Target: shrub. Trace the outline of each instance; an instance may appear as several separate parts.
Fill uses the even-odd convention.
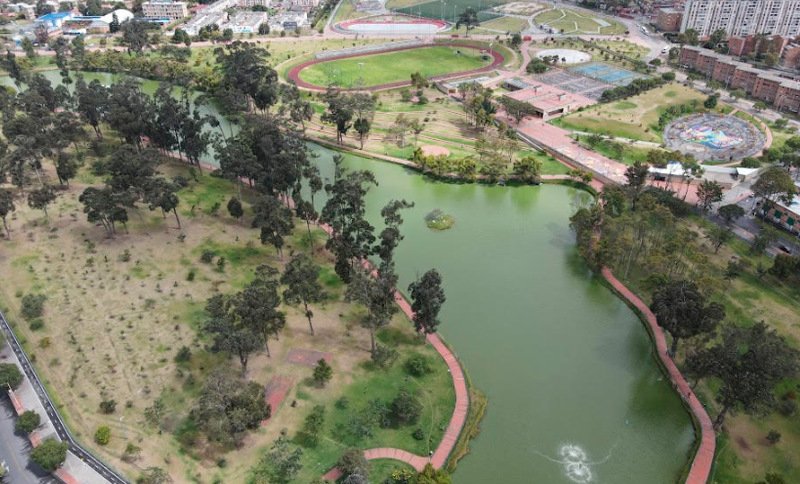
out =
[[[31,320],[42,316],[44,308],[44,304],[47,298],[45,295],[39,294],[27,294],[22,299],[21,304],[22,302],[21,315],[27,320]]]
[[[782,415],[786,417],[791,417],[796,414],[798,409],[798,405],[796,401],[788,399],[784,399],[779,402],[777,406],[777,411]]]
[[[770,430],[766,436],[766,440],[772,445],[776,444],[780,441],[782,436],[781,433],[775,430]]]
[[[95,442],[101,445],[107,445],[110,441],[111,432],[109,426],[101,426],[96,430],[94,437]]]
[[[32,331],[37,331],[42,329],[45,325],[43,320],[39,319],[34,319],[30,324],[29,326]]]
[[[393,416],[395,420],[404,425],[408,425],[416,423],[419,419],[421,415],[423,406],[417,397],[409,392],[408,390],[403,388],[394,399],[391,406]]]
[[[26,433],[30,433],[40,425],[40,418],[39,414],[31,410],[27,410],[19,416],[19,418],[16,424],[16,429],[22,431]]]
[[[332,377],[333,371],[331,367],[326,360],[321,358],[319,359],[315,368],[313,372],[313,378],[315,382],[321,386],[324,386]]]
[[[196,275],[196,271],[195,269],[191,269],[188,273],[186,279],[186,280],[190,282],[195,280]]]
[[[338,408],[343,410],[348,408],[349,406],[349,400],[348,398],[343,396],[336,401],[335,406]]]
[[[5,387],[9,386],[13,389],[15,389],[23,382],[23,376],[16,364],[8,363],[0,363],[0,386]]]
[[[115,400],[112,399],[108,400],[104,400],[100,402],[99,406],[101,413],[106,414],[111,414],[115,412],[117,404]]]
[[[406,371],[413,376],[420,377],[430,373],[434,370],[433,369],[429,360],[429,359],[424,356],[420,355],[415,355],[408,359],[405,364]]]
[[[399,357],[399,353],[394,349],[385,345],[377,344],[375,349],[371,355],[372,361],[378,366],[382,368],[390,368]]]
[[[419,441],[424,440],[425,436],[425,435],[424,431],[420,428],[416,428],[412,434],[412,436],[414,439]]]
[[[192,355],[191,356],[191,351],[189,347],[184,346],[179,349],[173,361],[180,363],[181,362],[186,362],[190,360]]]
[[[760,167],[761,163],[757,158],[751,157],[747,157],[742,160],[742,161],[740,165],[741,167],[746,168],[756,168]]]
[[[205,263],[211,263],[216,255],[215,251],[211,250],[203,250],[201,254],[200,260]]]

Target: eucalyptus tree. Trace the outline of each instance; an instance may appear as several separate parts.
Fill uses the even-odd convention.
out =
[[[331,123],[336,126],[337,142],[342,145],[344,136],[352,126],[352,121],[354,117],[354,106],[350,97],[335,90],[330,89],[323,95],[323,99],[327,106],[327,111],[320,117],[323,122]]]
[[[308,149],[304,140],[295,133],[285,130],[280,119],[271,115],[264,115],[248,121],[242,132],[242,137],[250,148],[255,158],[254,170],[255,184],[258,191],[264,194],[275,195],[281,194],[288,199],[291,198],[291,192],[299,187],[301,181],[310,164],[308,156]]]
[[[92,167],[94,175],[103,176],[109,187],[116,192],[133,191],[140,197],[144,194],[147,185],[157,172],[157,167],[161,162],[161,157],[155,149],[149,148],[139,151],[134,145],[124,144],[114,151],[110,157],[96,161]]]
[[[345,292],[345,300],[349,302],[353,301],[363,304],[367,311],[361,318],[360,325],[370,331],[371,347],[371,353],[376,351],[375,332],[379,329],[389,324],[393,315],[397,313],[398,309],[395,299],[396,290],[395,289],[398,278],[394,270],[393,263],[382,264],[373,278],[373,272],[362,264],[358,264],[351,268],[351,279]]]
[[[28,204],[30,208],[43,211],[46,219],[49,220],[49,216],[47,210],[47,206],[54,202],[57,196],[55,191],[52,186],[45,184],[42,187],[32,190],[28,194]]]
[[[354,261],[359,261],[370,254],[375,240],[374,228],[365,218],[366,208],[364,199],[370,187],[377,184],[374,175],[368,171],[349,171],[343,165],[343,156],[334,155],[335,171],[333,183],[326,184],[325,189],[328,195],[328,199],[320,215],[320,219],[331,227],[332,233],[325,246],[335,255],[335,271],[346,284],[350,282]]]
[[[254,217],[251,227],[260,229],[260,239],[262,244],[270,244],[274,246],[281,259],[283,259],[282,249],[284,242],[284,237],[290,234],[294,227],[291,210],[279,200],[275,197],[270,195],[263,195],[256,202],[253,207]]]
[[[315,221],[319,218],[319,214],[316,211],[312,202],[305,200],[300,196],[299,191],[296,192],[293,200],[294,204],[295,213],[297,217],[306,222],[309,241],[309,251],[312,255],[314,251],[312,232],[310,228],[311,221]]]
[[[69,186],[69,181],[77,176],[78,168],[78,164],[71,153],[64,152],[58,153],[55,163],[56,174],[60,184]]]
[[[206,306],[206,320],[204,326],[204,330],[213,336],[213,344],[211,348],[212,352],[224,352],[238,356],[242,368],[242,373],[246,374],[249,357],[263,346],[263,340],[259,337],[259,333],[246,321],[242,319],[236,310],[236,302],[234,296],[219,294],[209,299]]]
[[[245,140],[238,136],[226,139],[224,143],[218,140],[215,144],[216,159],[219,164],[219,170],[214,174],[235,182],[237,187],[237,198],[241,203],[242,197],[242,180],[246,179],[251,180],[255,177],[256,165],[256,158],[252,150]]]
[[[413,322],[417,331],[424,335],[435,333],[440,323],[438,316],[443,304],[446,300],[445,294],[442,285],[442,277],[436,269],[431,269],[409,285],[409,290],[412,301],[411,309],[414,311]]]
[[[97,139],[102,140],[102,133],[100,127],[100,123],[104,120],[108,107],[108,90],[96,79],[87,84],[82,76],[78,74],[75,89],[75,95],[77,112],[81,115],[82,119],[94,129]]]
[[[276,278],[278,271],[273,268],[263,265],[256,268],[256,278],[233,297],[234,310],[238,318],[243,324],[260,337],[266,351],[267,356],[271,357],[268,344],[271,338],[278,339],[280,333],[286,325],[285,313],[279,310],[281,299],[278,292],[279,282]]]
[[[110,85],[105,120],[120,136],[124,141],[141,149],[143,145],[142,137],[153,133],[153,122],[156,118],[155,106],[151,103],[151,98],[141,90],[140,82],[135,79],[129,77]]]
[[[214,51],[222,76],[220,88],[228,93],[226,97],[238,98],[242,95],[246,99],[248,110],[259,109],[263,114],[278,101],[280,93],[277,73],[265,62],[270,53],[265,49],[246,42],[236,41],[222,47],[217,47]]]
[[[718,324],[725,318],[725,308],[717,302],[707,302],[707,296],[701,292],[696,283],[685,280],[676,280],[668,282],[657,289],[653,295],[650,307],[656,317],[657,323],[672,336],[670,354],[674,356],[677,352],[679,340],[713,332]]]
[[[281,92],[281,100],[282,102],[281,109],[283,113],[288,114],[288,118],[295,123],[300,123],[303,133],[306,128],[305,122],[312,119],[314,112],[310,102],[303,98],[301,92],[293,80],[288,83],[282,85]]]
[[[116,224],[121,223],[125,228],[127,233],[127,223],[128,219],[127,208],[133,206],[134,200],[134,196],[129,191],[117,192],[107,186],[102,188],[92,187],[87,187],[78,199],[84,206],[83,210],[87,215],[87,220],[92,223],[100,223],[104,228],[108,236],[112,238],[116,235]]]
[[[414,203],[410,203],[405,200],[391,200],[387,205],[382,208],[381,215],[384,219],[385,227],[379,235],[379,239],[378,244],[373,248],[373,253],[381,259],[381,265],[389,265],[393,263],[394,250],[404,238],[400,232],[400,227],[403,221],[400,211],[406,209],[414,207]]]
[[[178,188],[176,184],[163,178],[157,177],[149,180],[143,185],[144,194],[143,201],[148,204],[150,210],[161,209],[163,217],[166,218],[166,213],[171,211],[174,215],[179,229],[181,228],[181,224],[177,209],[179,202],[179,198],[177,194]]]
[[[4,227],[7,234],[7,238],[11,241],[11,235],[7,223],[7,216],[16,210],[13,193],[7,189],[0,188],[0,218],[2,218]]]
[[[318,281],[319,273],[321,269],[308,255],[299,252],[292,256],[281,277],[281,283],[287,287],[283,293],[284,300],[289,304],[303,304],[304,312],[308,320],[311,334],[314,335],[312,320],[313,313],[309,307],[309,303],[319,303],[324,301],[327,295]]]

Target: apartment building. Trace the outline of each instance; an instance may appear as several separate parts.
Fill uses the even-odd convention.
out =
[[[741,62],[736,61],[732,57],[716,53],[709,50],[694,46],[682,46],[679,58],[679,65],[694,70],[714,80],[724,84],[730,89],[741,89],[748,93],[755,98],[772,104],[778,110],[800,111],[800,83],[792,80],[779,77]]]
[[[684,32],[689,29],[695,29],[701,37],[709,36],[713,32],[720,29],[725,30],[728,36],[744,36],[758,34],[792,36],[800,34],[800,0],[687,0],[684,8],[680,31]]]
[[[146,18],[168,18],[172,20],[179,20],[188,16],[188,10],[187,5],[184,1],[161,0],[153,0],[142,3],[142,7],[143,13]]]
[[[683,14],[683,10],[679,10],[674,8],[660,8],[658,11],[655,23],[658,30],[662,32],[678,32],[681,27]]]

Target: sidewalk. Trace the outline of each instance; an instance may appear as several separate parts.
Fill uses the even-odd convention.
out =
[[[33,410],[40,416],[42,423],[37,429],[29,434],[29,438],[34,448],[47,439],[54,439],[60,442],[62,441],[57,432],[39,397],[36,393],[19,360],[9,344],[4,344],[0,352],[0,362],[10,362],[16,364],[24,376],[23,383],[15,390],[9,390],[8,393],[15,410],[18,416],[28,410]],[[109,484],[107,480],[69,450],[63,466],[53,474],[66,484]]]

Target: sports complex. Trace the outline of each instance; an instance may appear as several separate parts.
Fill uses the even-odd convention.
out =
[[[410,85],[410,74],[418,72],[430,80],[436,81],[488,72],[503,64],[505,57],[496,50],[490,50],[480,46],[463,43],[425,43],[421,41],[405,41],[388,44],[379,44],[333,51],[316,52],[314,58],[289,68],[287,78],[293,80],[299,87],[312,90],[324,90],[334,84],[346,90],[382,90]]]

